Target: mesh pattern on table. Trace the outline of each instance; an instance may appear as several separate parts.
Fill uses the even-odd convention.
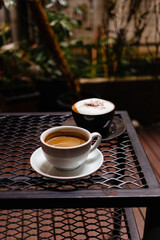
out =
[[[41,240],[50,239],[61,240],[65,239],[69,240],[73,239],[82,240],[115,239],[119,239],[123,240],[130,239],[130,235],[126,219],[125,213],[123,209],[117,209],[117,212],[113,209],[96,208],[96,209],[91,208],[87,209],[82,208],[78,209],[56,209],[40,209],[24,210],[20,209],[16,210],[0,210],[0,240],[17,240],[21,239],[30,240]]]
[[[71,181],[55,181],[41,176],[32,169],[30,165],[30,157],[34,150],[40,147],[39,135],[45,130],[51,127],[62,125],[63,121],[72,116],[68,114],[64,115],[41,114],[43,115],[22,115],[0,116],[0,190],[43,190],[71,190],[87,188],[89,189],[110,188],[121,188],[125,187],[130,188],[142,188],[147,187],[147,184],[128,135],[125,131],[121,136],[109,141],[102,141],[99,148],[104,156],[104,163],[98,171],[83,179]],[[118,115],[116,116],[120,117],[122,116]]]

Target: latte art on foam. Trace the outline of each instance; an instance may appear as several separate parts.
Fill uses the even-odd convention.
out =
[[[109,101],[101,99],[95,98],[92,98],[88,99],[82,100],[78,102],[73,105],[73,110],[79,113],[87,115],[98,115],[107,113],[113,111],[115,107],[113,103]]]

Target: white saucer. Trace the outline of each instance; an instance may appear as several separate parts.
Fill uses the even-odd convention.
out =
[[[53,167],[46,159],[44,155],[41,147],[32,153],[30,160],[30,163],[33,169],[40,174],[44,176],[52,179],[61,180],[70,180],[83,178],[89,175],[98,170],[101,166],[103,162],[103,155],[98,149],[94,150],[91,154],[90,153],[86,161],[78,168],[74,170],[68,171],[59,170]]]

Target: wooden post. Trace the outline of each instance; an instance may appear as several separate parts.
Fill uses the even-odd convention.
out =
[[[42,36],[44,41],[46,44],[46,46],[57,63],[58,68],[60,69],[66,81],[68,87],[71,92],[79,94],[80,90],[80,88],[79,84],[77,80],[73,78],[71,71],[63,54],[54,32],[49,23],[44,10],[41,4],[40,0],[29,0],[28,3],[31,10],[31,12],[36,23]]]

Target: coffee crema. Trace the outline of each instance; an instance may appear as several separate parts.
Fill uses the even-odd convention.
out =
[[[50,145],[56,146],[57,147],[72,147],[80,145],[86,142],[85,140],[79,137],[71,136],[58,136],[53,138],[52,138],[47,141],[46,143]]]
[[[88,138],[82,134],[81,134],[77,132],[71,132],[61,131],[63,132],[58,132],[52,133],[46,136],[45,140],[44,141],[48,144],[52,146],[59,147],[72,147],[80,145],[88,141]]]
[[[107,113],[112,111],[113,109],[114,111],[115,105],[111,102],[106,100],[95,98],[88,98],[90,99],[85,99],[77,102],[72,106],[72,110],[78,113],[88,115],[99,115]]]

